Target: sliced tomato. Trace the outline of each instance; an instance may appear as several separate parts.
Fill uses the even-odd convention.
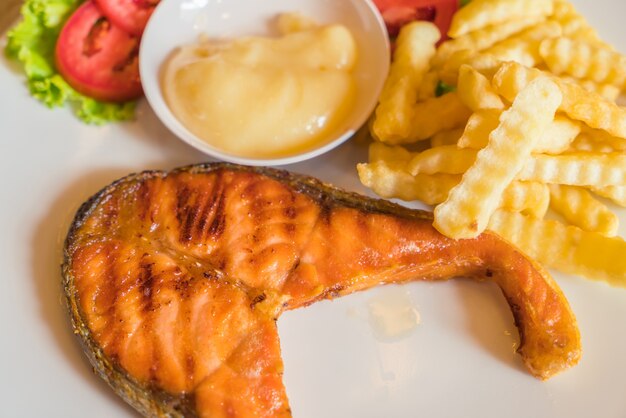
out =
[[[442,35],[442,40],[447,39],[447,33],[453,16],[459,7],[459,0],[374,0],[384,19],[390,36],[395,37],[403,25],[415,20],[424,20],[432,22],[437,25]]]
[[[111,23],[101,12],[91,0],[79,7],[70,17],[62,29],[56,44],[55,56],[58,71],[72,87],[81,93],[99,100],[119,102],[137,98],[142,94],[138,65],[139,38],[130,35]]]
[[[156,6],[160,0],[94,0],[97,5],[105,16],[117,26],[129,33],[137,36],[141,36],[150,17]]]

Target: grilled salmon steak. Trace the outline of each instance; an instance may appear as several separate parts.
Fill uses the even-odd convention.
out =
[[[66,240],[63,269],[64,287],[73,327],[96,371],[129,403],[147,416],[253,417],[289,417],[291,413],[282,381],[282,365],[276,319],[283,311],[387,283],[401,283],[416,280],[441,280],[460,276],[496,282],[511,308],[521,338],[518,351],[531,373],[543,379],[576,363],[580,356],[580,339],[576,321],[560,289],[544,270],[495,234],[485,233],[475,239],[457,241],[444,237],[433,228],[431,214],[342,191],[309,177],[267,168],[250,168],[226,164],[206,164],[165,172],[147,172],[128,176],[103,189],[80,208]]]

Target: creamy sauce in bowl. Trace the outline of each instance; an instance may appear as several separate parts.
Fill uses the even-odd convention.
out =
[[[234,0],[214,2],[191,0],[161,0],[147,26],[141,41],[139,65],[142,84],[147,100],[161,122],[181,140],[209,156],[234,163],[260,166],[292,164],[318,156],[336,147],[350,138],[364,125],[376,104],[389,68],[389,42],[383,20],[373,4],[363,0],[269,0]],[[221,55],[246,39],[265,39],[263,49],[268,41],[279,41],[284,44],[304,42],[300,39],[308,31],[326,32],[339,39],[337,25],[346,28],[354,42],[353,54],[345,45],[352,42],[338,41],[344,57],[338,61],[341,66],[332,70],[336,75],[321,74],[318,68],[304,65],[313,61],[322,63],[335,53],[336,43],[320,40],[315,41],[324,53],[321,61],[311,45],[307,45],[306,52],[290,58],[298,73],[273,85],[274,94],[266,96],[253,89],[260,83],[268,84],[267,70],[250,70],[248,58],[240,60],[246,64],[244,68],[231,62],[218,65],[211,71],[219,76],[229,72],[229,77],[245,81],[247,87],[235,82],[224,84],[213,81],[206,87],[198,87],[192,80],[207,69],[205,63],[198,63],[216,54]],[[186,80],[179,100],[166,93],[164,80],[171,76]],[[176,71],[166,74],[177,50],[185,58],[172,66]],[[299,84],[304,71],[317,75],[308,78],[304,87]],[[219,116],[220,112],[226,113],[227,105],[238,110],[230,116]],[[270,61],[275,70],[285,71],[273,57]],[[318,98],[307,104],[300,99],[304,90],[308,102],[313,96]],[[206,115],[208,106],[218,107],[218,112]],[[208,116],[210,128],[200,128]],[[196,96],[192,100],[182,99],[187,93]],[[210,131],[211,136],[202,137],[201,130]],[[181,119],[184,111],[192,121]],[[237,136],[231,133],[233,129],[240,129]],[[293,36],[295,40],[287,41],[282,38]],[[280,142],[273,139],[280,136],[284,137]],[[324,38],[319,33],[311,38]],[[212,103],[217,97],[222,103]],[[354,59],[353,69],[348,65]],[[258,123],[259,129],[251,128]]]
[[[350,31],[344,26],[337,24],[318,26],[305,19],[292,15],[285,15],[277,22],[281,35],[277,37],[244,37],[226,41],[202,40],[198,43],[181,47],[166,63],[162,82],[165,99],[174,114],[187,129],[210,145],[227,152],[246,157],[274,158],[312,149],[325,139],[351,111],[355,95],[355,81],[352,73],[358,58],[356,43]]]

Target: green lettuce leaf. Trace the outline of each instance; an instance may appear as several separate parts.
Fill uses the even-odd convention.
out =
[[[54,63],[54,53],[56,41],[64,23],[74,10],[81,4],[82,0],[26,0],[21,9],[23,20],[10,30],[7,36],[8,40],[5,50],[6,55],[21,62],[27,78],[27,84],[31,94],[50,108],[62,106],[69,104],[77,116],[86,123],[97,124],[132,119],[134,115],[135,102],[121,103],[109,103],[101,102],[83,95],[74,90],[57,72]]]

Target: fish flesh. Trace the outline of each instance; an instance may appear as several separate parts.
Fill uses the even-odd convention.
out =
[[[499,286],[512,311],[520,338],[518,352],[531,373],[543,380],[579,362],[580,338],[576,320],[561,290],[542,268],[496,234],[487,232],[472,240],[447,239],[432,227],[432,214],[341,190],[313,178],[276,169],[245,167],[221,162],[183,167],[169,172],[151,171],[130,175],[106,187],[81,206],[70,229],[64,246],[63,285],[72,324],[95,371],[124,399],[147,417],[288,417],[292,415],[282,380],[283,369],[276,320],[282,312],[383,284],[425,280],[432,281],[461,277],[492,281]]]

